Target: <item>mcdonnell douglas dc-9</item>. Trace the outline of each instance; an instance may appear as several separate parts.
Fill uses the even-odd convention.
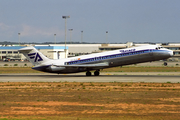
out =
[[[91,54],[87,55],[78,56],[69,58],[59,59],[49,59],[35,48],[31,46],[20,49],[18,50],[35,66],[31,68],[40,71],[53,73],[64,74],[69,73],[86,72],[86,76],[91,76],[91,72],[89,72],[95,70],[94,75],[97,76],[100,74],[100,70],[105,68],[109,68],[119,66],[141,63],[146,62],[150,62],[159,60],[163,60],[173,56],[173,51],[167,49],[157,45],[146,45],[148,46],[135,47],[104,52]],[[167,65],[167,62],[163,64]]]

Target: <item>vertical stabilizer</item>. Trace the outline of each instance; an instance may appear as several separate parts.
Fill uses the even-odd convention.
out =
[[[45,56],[35,48],[31,46],[28,46],[30,47],[26,47],[18,50],[34,65],[34,66],[39,65],[45,62],[50,61],[48,60],[50,59]]]

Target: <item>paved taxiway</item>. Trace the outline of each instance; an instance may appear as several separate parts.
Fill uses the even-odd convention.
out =
[[[59,75],[55,74],[43,73],[17,74],[0,74],[0,82],[41,82],[66,82],[64,81],[71,82],[115,82],[154,82],[165,83],[169,82],[174,83],[180,83],[180,73],[176,72],[153,72],[143,72],[145,73],[139,72],[112,72],[102,73],[101,74],[100,76],[93,76],[87,77],[86,78],[85,73],[67,74],[61,74]]]

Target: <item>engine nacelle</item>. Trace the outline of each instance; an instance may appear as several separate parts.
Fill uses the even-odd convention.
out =
[[[46,69],[53,72],[60,71],[65,69],[65,67],[52,66],[50,66]]]

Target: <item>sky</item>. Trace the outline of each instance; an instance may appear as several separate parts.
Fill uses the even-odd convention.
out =
[[[65,40],[65,19],[62,19],[62,16],[70,16],[70,18],[66,19],[67,23],[66,22],[67,29],[66,34],[67,36],[66,41],[70,43],[70,37],[72,42],[81,42],[81,39],[83,42],[98,43],[115,43],[138,42],[158,42],[162,43],[173,42],[180,43],[180,0],[0,0],[0,42],[6,41],[13,42],[18,42],[19,40],[18,33],[20,33],[20,42],[54,42],[55,40],[54,34],[56,34],[56,42],[64,42]],[[73,29],[74,30],[70,33],[69,29]]]

